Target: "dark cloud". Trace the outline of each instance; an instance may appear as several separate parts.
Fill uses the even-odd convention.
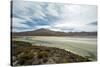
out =
[[[90,23],[88,24],[90,25],[97,25],[97,21],[95,21]]]

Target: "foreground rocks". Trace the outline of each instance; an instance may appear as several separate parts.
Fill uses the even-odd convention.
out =
[[[12,58],[11,62],[13,66],[28,65],[34,65],[45,64],[49,64],[64,63],[68,63],[77,62],[81,62],[92,61],[87,58],[74,54],[68,51],[66,51],[63,49],[61,49],[53,47],[38,46],[33,46],[29,43],[20,41],[12,41],[12,57],[10,58]]]

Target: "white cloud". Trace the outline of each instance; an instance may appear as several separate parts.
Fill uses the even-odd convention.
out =
[[[55,3],[38,2],[25,1],[21,1],[17,0],[19,1],[14,0],[13,5],[13,27],[23,27],[26,29],[24,30],[23,28],[23,31],[28,30],[32,30],[33,27],[34,29],[41,28],[46,28],[58,31],[60,30],[61,31],[95,31],[97,30],[96,26],[92,26],[87,24],[94,22],[95,21],[97,21],[97,8],[96,6],[82,5],[65,4]],[[45,20],[45,22],[43,21],[42,23],[48,23],[48,25],[38,25],[38,24],[37,20],[36,22],[35,19],[40,20],[40,19]],[[37,25],[32,27],[24,23],[31,23],[29,22],[34,23],[34,22],[37,23]],[[55,17],[59,19],[52,18],[50,17]],[[15,29],[13,30],[18,31],[18,28],[17,30]],[[51,20],[56,20],[54,21],[49,21]]]
[[[97,26],[88,25],[88,24],[93,22],[96,21],[97,21],[97,7],[95,6],[81,5],[76,5],[68,4],[70,5],[66,5],[65,4],[63,13],[64,19],[61,20],[56,22],[56,23],[53,24],[53,27],[56,29],[62,30],[60,29],[64,30],[63,29],[66,31],[97,31]]]
[[[15,14],[19,14],[17,15],[26,20],[31,20],[33,18],[41,18],[42,16],[46,16],[45,15],[42,11],[42,6],[41,8],[42,3],[35,3],[28,1],[14,1],[13,4],[13,13]]]
[[[13,24],[12,22],[13,27],[23,27],[27,28],[28,26],[24,24],[26,20],[21,19],[17,18],[12,18],[12,20]]]

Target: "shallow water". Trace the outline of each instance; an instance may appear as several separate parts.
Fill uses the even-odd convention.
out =
[[[70,51],[76,54],[83,56],[87,56],[91,58],[92,60],[96,60],[97,58],[97,38],[95,37],[90,36],[92,37],[65,37],[61,36],[63,37],[59,36],[61,37],[53,36],[18,36],[17,38],[13,38],[13,40],[24,41],[26,41],[32,43],[33,45],[37,45],[42,46],[40,45],[45,46],[52,47],[56,47],[67,50],[68,51]]]

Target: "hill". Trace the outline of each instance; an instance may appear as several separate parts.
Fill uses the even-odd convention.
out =
[[[97,32],[67,32],[55,31],[47,29],[42,28],[40,29],[39,29],[32,31],[18,32],[12,32],[12,36],[96,36],[97,34]]]
[[[33,65],[48,64],[63,63],[69,63],[76,62],[80,62],[93,61],[91,60],[87,57],[83,57],[70,52],[63,49],[58,49],[60,48],[53,47],[39,46],[31,45],[31,43],[29,43],[21,41],[12,41],[12,57],[10,58],[12,58],[11,62],[12,64],[10,65],[15,66],[17,66],[24,65],[22,66],[27,65]]]

